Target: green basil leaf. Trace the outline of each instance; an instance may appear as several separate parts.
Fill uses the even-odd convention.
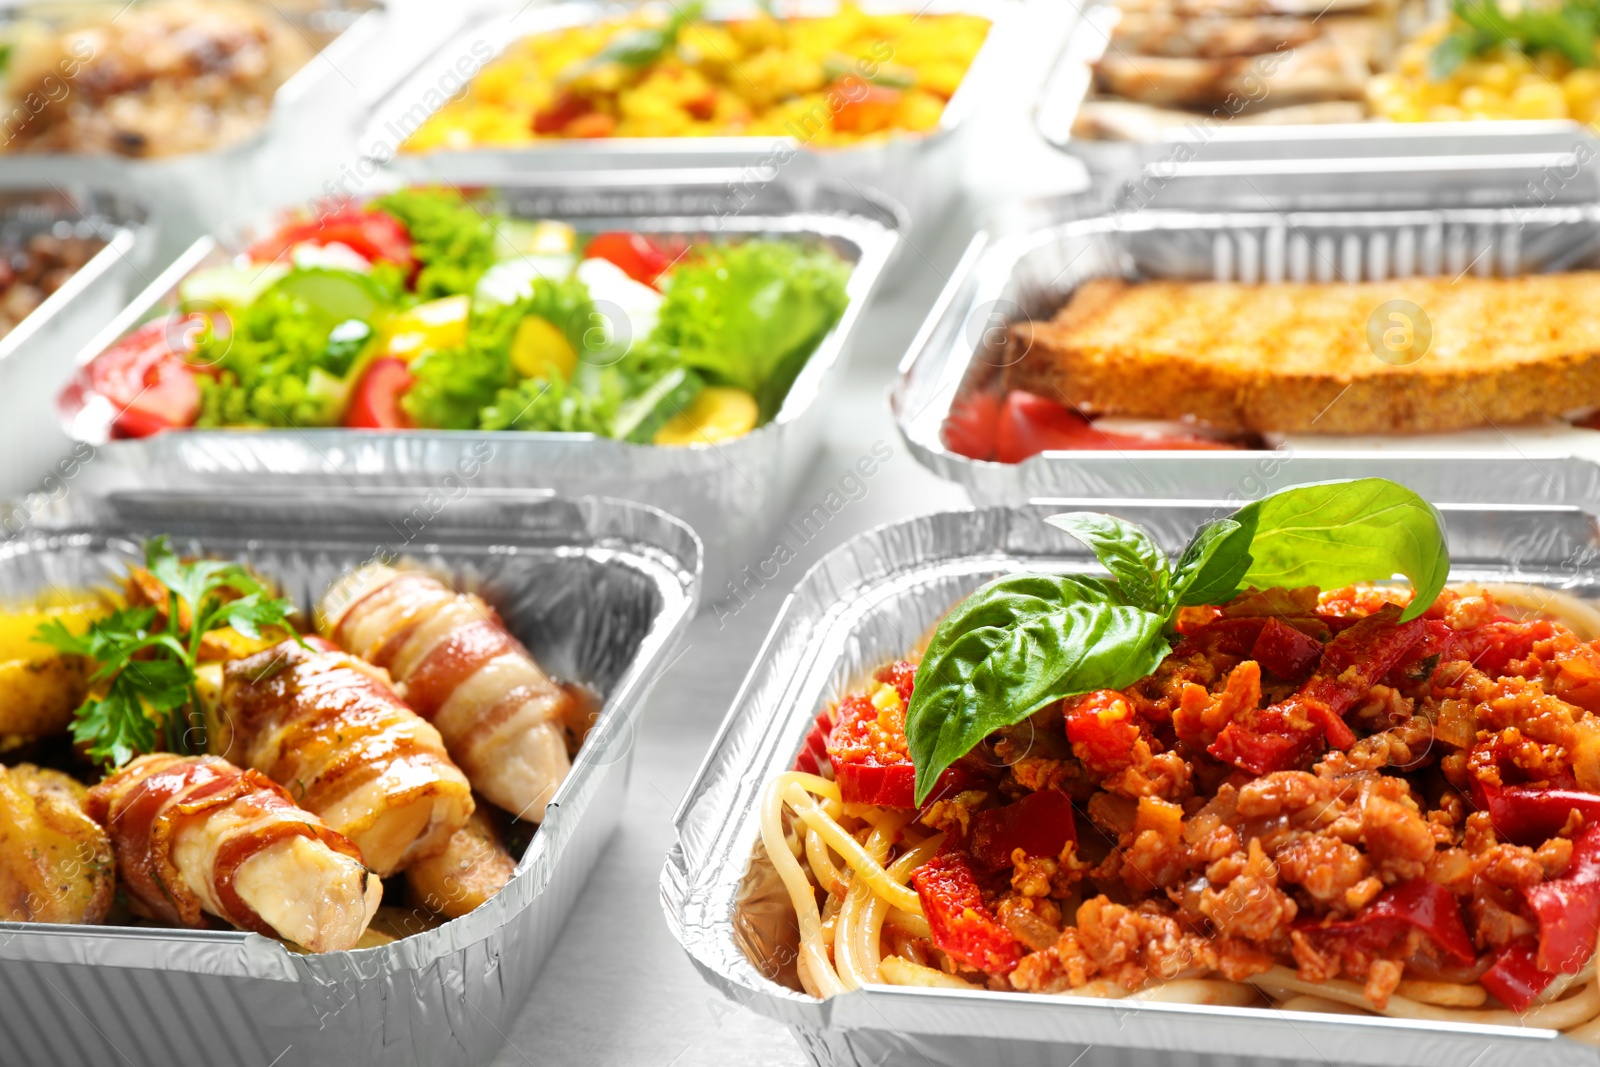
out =
[[[1413,491],[1387,479],[1369,478],[1316,484],[1283,490],[1240,509],[1233,518],[1255,532],[1249,545],[1250,565],[1240,582],[1262,588],[1315,586],[1327,590],[1357,582],[1387,579],[1398,573],[1408,579],[1416,594],[1401,616],[1402,622],[1418,617],[1434,602],[1445,583],[1450,566],[1443,523],[1437,511]]]
[[[968,598],[940,625],[919,667],[906,721],[909,751],[916,769],[916,794],[919,804],[928,796],[941,773],[993,731],[1021,721],[1052,701],[1102,688],[1122,689],[1152,672],[1169,650],[1162,636],[1164,617],[1129,603],[1109,583],[1073,576],[1023,574],[998,578]]]
[[[1171,600],[1174,606],[1212,604],[1220,603],[1232,598],[1251,563],[1250,545],[1256,529],[1232,518],[1209,521],[1198,530],[1179,559],[1172,582]]]
[[[1133,605],[1158,614],[1165,610],[1171,577],[1165,553],[1142,527],[1108,514],[1075,512],[1046,517],[1046,522],[1069,533],[1089,547],[1100,562],[1118,582],[1124,598]]]

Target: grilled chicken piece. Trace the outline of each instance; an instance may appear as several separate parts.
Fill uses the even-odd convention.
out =
[[[1156,107],[1122,100],[1087,100],[1081,105],[1074,119],[1073,136],[1086,139],[1144,141],[1158,139],[1164,131],[1192,127],[1201,116],[1194,111]],[[1327,101],[1315,103],[1272,108],[1247,109],[1227,120],[1230,124],[1254,126],[1362,122],[1366,114],[1364,105],[1353,101]]]
[[[1258,106],[1281,106],[1322,100],[1361,99],[1380,47],[1378,28],[1367,19],[1324,20],[1321,34],[1297,48],[1260,55],[1236,55],[1217,58],[1181,58],[1130,54],[1110,49],[1093,66],[1099,91],[1127,100],[1166,107],[1197,107],[1242,106],[1246,112]]]
[[[1549,420],[1568,410],[1600,405],[1600,320],[1587,313],[1600,293],[1600,271],[1506,278],[1406,278],[1381,282],[1252,284],[1217,282],[1094,280],[1081,285],[1053,320],[1015,326],[1012,341],[1026,354],[1007,369],[1007,386],[1065,399],[1087,413],[1157,419],[1194,418],[1212,427],[1228,430],[1341,434],[1435,433]],[[1395,365],[1378,359],[1368,341],[1368,324],[1375,308],[1399,298],[1423,308],[1431,321],[1431,345],[1420,359]],[[1400,315],[1386,329],[1416,328]]]
[[[296,807],[288,792],[257,771],[242,769],[216,757],[161,753],[139,757],[89,790],[85,811],[109,832],[122,884],[133,905],[150,917],[186,927],[203,927],[207,913],[239,928],[290,941],[312,952],[348,949],[356,944],[378,907],[382,892],[380,879],[366,868],[355,845],[308,811]]]
[[[0,921],[93,924],[104,920],[113,899],[114,871],[111,845],[104,830],[83,812],[82,801],[87,789],[63,773],[20,763],[10,768],[0,767]]]
[[[292,640],[224,666],[218,726],[208,743],[212,750],[235,758],[294,791],[298,803],[356,844],[368,865],[384,877],[407,864],[440,851],[474,811],[468,780],[447,754],[439,732],[399,700],[384,672],[313,636],[304,647]]]
[[[478,596],[458,594],[430,575],[371,563],[336,582],[325,595],[318,614],[321,631],[340,646],[389,671],[404,698],[439,729],[452,756],[481,795],[518,817],[542,821],[548,801],[569,770],[565,723],[573,716],[575,700],[541,670],[526,650],[507,631],[494,611]]]
[[[452,919],[467,914],[499,893],[515,873],[516,862],[506,849],[487,811],[480,807],[465,827],[456,831],[442,853],[409,866],[404,874],[415,901],[430,910]]]
[[[1129,12],[1122,15],[1113,30],[1109,50],[1133,56],[1159,56],[1215,59],[1227,57],[1254,56],[1298,47],[1318,37],[1322,30],[1313,19],[1288,17],[1232,18],[1206,16],[1186,17],[1167,12]]]

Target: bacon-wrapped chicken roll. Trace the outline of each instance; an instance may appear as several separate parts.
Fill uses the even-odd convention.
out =
[[[368,865],[384,877],[411,862],[439,852],[472,813],[474,804],[467,779],[446,753],[439,731],[405,705],[392,689],[384,672],[314,636],[303,646],[293,640],[225,665],[217,735],[209,746],[256,769],[292,791],[298,803],[357,844]]]
[[[480,807],[464,827],[456,831],[443,851],[408,867],[404,874],[415,901],[430,910],[452,919],[467,914],[499,893],[515,873],[516,863],[507,850],[486,809]]]
[[[480,597],[457,593],[428,574],[371,563],[340,580],[325,595],[319,614],[322,632],[344,648],[389,671],[408,703],[437,726],[452,756],[481,795],[519,817],[542,821],[546,804],[569,770],[565,725],[576,704],[569,693],[549,678]]]
[[[10,768],[0,767],[0,920],[55,923],[99,923],[105,918],[113,898],[114,870],[111,846],[104,829],[81,810],[86,788],[63,773],[21,763]]]
[[[382,892],[380,879],[366,868],[355,845],[314,815],[296,806],[287,791],[256,770],[241,769],[218,757],[161,753],[139,757],[89,790],[84,810],[109,833],[123,888],[134,905],[153,918],[188,927],[203,926],[202,912],[214,915],[239,928],[289,940],[314,953],[354,947],[378,907]]]

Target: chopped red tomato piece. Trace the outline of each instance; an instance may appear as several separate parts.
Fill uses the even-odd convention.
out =
[[[1068,796],[1056,789],[1043,789],[1026,795],[1013,803],[980,812],[973,818],[969,844],[970,851],[977,864],[989,871],[1012,867],[1014,851],[1021,848],[1028,857],[1057,857],[1068,840],[1077,842],[1074,813]]]
[[[1502,949],[1492,966],[1480,977],[1480,984],[1514,1012],[1525,1012],[1557,976],[1541,971],[1536,963],[1537,948],[1535,940],[1530,936],[1513,942]]]
[[[1545,620],[1514,621],[1498,620],[1467,629],[1455,630],[1441,620],[1428,619],[1426,637],[1402,659],[1395,669],[1396,679],[1401,682],[1426,676],[1431,663],[1467,661],[1491,677],[1504,676],[1513,661],[1526,659],[1533,652],[1533,645],[1554,635],[1554,624]]]
[[[902,96],[901,90],[871,84],[853,76],[834,84],[832,97],[836,104],[831,121],[834,129],[842,132],[869,133],[885,131],[893,126]]]
[[[1131,750],[1141,735],[1140,725],[1127,698],[1116,690],[1100,690],[1069,699],[1064,706],[1065,729],[1075,755],[1091,770],[1099,774],[1114,774],[1126,768],[1131,758]]]
[[[677,258],[676,254],[638,233],[622,232],[609,232],[600,234],[591,239],[585,249],[584,257],[605,259],[619,268],[631,278],[643,284],[655,286],[663,273],[671,267]]]
[[[1302,681],[1314,671],[1323,654],[1323,644],[1278,618],[1269,618],[1264,624],[1251,648],[1250,657],[1279,678],[1291,681]]]
[[[972,867],[964,855],[957,851],[938,855],[912,873],[911,881],[920,901],[936,946],[955,959],[988,974],[1005,975],[1016,967],[1021,955],[1019,943],[1010,930],[998,922],[985,904]]]
[[[589,101],[568,90],[561,90],[550,105],[535,113],[532,123],[534,133],[553,134],[562,132],[569,123],[583,115],[590,113],[593,108]]]
[[[1340,942],[1356,949],[1377,952],[1390,947],[1410,928],[1421,931],[1447,955],[1465,966],[1475,961],[1476,955],[1461,916],[1459,902],[1445,887],[1421,877],[1400,883],[1384,891],[1355,918],[1319,924],[1305,924],[1297,927],[1315,940]]]
[[[409,426],[409,421],[400,405],[400,398],[409,390],[415,379],[404,361],[389,356],[373,360],[357,385],[344,419],[344,425],[349,428],[378,429],[401,429]]]
[[[915,809],[915,771],[904,732],[905,694],[899,704],[880,709],[867,695],[852,695],[839,702],[835,710],[825,749],[844,802],[872,804],[905,809]],[[929,802],[951,796],[975,783],[976,775],[959,763],[943,771],[930,794]],[[907,695],[914,671],[909,663],[895,664],[878,672],[878,680]]]
[[[1205,450],[1228,449],[1232,446],[1198,437],[1137,435],[1108,433],[1097,428],[1091,421],[1054,400],[1014,389],[1006,396],[998,422],[995,439],[995,459],[1004,463],[1017,463],[1046,451],[1101,450],[1127,451],[1162,450]]]
[[[1522,888],[1522,893],[1539,926],[1539,939],[1536,963],[1538,970],[1549,973],[1576,973],[1593,954],[1600,929],[1600,823],[1590,822],[1574,841],[1571,858],[1562,876]]]
[[[909,702],[912,696],[917,666],[908,661],[899,660],[877,670],[874,674],[875,681],[895,688],[903,701]]]
[[[192,332],[212,323],[228,321],[222,315],[210,320],[197,313],[177,322],[166,320],[147,323],[95,358],[88,368],[89,385],[117,409],[113,424],[114,436],[137,438],[192,425],[199,413],[201,394],[194,375],[198,372],[181,358],[193,349]]]
[[[955,453],[973,459],[986,461],[996,459],[998,424],[1001,416],[1003,400],[999,395],[987,392],[977,392],[958,397],[946,417],[941,428],[941,436],[946,447]]]
[[[1323,739],[1342,750],[1354,742],[1356,736],[1341,717],[1423,639],[1427,626],[1421,618],[1399,624],[1400,607],[1388,605],[1338,634],[1323,650],[1321,663],[1314,675],[1294,695],[1244,721],[1229,722],[1208,750],[1215,757],[1258,775],[1294,768],[1303,762]]]
[[[1173,654],[1182,660],[1199,653],[1211,657],[1219,654],[1237,657],[1249,657],[1267,622],[1264,617],[1248,616],[1219,618],[1193,628],[1174,649]]]
[[[279,258],[295,245],[304,244],[327,245],[342,244],[372,262],[387,260],[410,272],[416,265],[409,231],[399,220],[383,212],[364,208],[353,203],[348,203],[315,219],[285,226],[273,235],[251,246],[248,255],[257,262],[269,262]]]

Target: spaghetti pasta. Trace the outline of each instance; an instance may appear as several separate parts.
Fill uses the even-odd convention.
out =
[[[1541,1026],[1600,1044],[1600,985],[1592,958],[1600,920],[1600,892],[1572,888],[1600,875],[1600,785],[1584,768],[1584,750],[1600,732],[1600,612],[1566,594],[1501,585],[1447,588],[1421,620],[1400,624],[1394,588],[1276,591],[1184,615],[1170,656],[1135,686],[1062,700],[983,741],[983,758],[953,765],[954,786],[921,807],[887,801],[910,768],[903,727],[916,667],[904,661],[879,670],[865,692],[842,699],[823,719],[827,756],[771,779],[761,802],[761,838],[796,912],[801,987],[819,998],[877,984],[965,990],[1001,989],[1090,998],[1364,1014],[1465,1024]],[[1222,731],[1246,724],[1266,746],[1271,714],[1288,706],[1337,717],[1351,735],[1340,744],[1331,726],[1314,747],[1269,768],[1218,755]],[[1566,914],[1554,925],[1544,886],[1559,886]],[[1556,928],[1581,930],[1584,944],[1561,944]],[[1310,661],[1296,676],[1291,651]]]

